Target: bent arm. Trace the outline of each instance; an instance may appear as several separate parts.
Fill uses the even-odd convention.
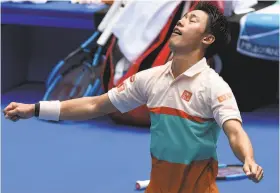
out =
[[[223,124],[224,131],[227,136],[229,140],[230,145],[235,155],[240,161],[244,163],[247,160],[254,160],[254,155],[252,145],[250,140],[247,134],[242,127],[241,123],[237,120],[232,119],[227,121]]]
[[[88,97],[73,99],[61,102],[60,115],[59,119],[62,120],[69,120],[78,121],[87,120],[95,118],[106,115],[113,112],[117,111],[117,110],[110,100],[107,93],[100,96]]]

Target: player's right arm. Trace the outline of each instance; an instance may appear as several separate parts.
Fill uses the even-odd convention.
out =
[[[94,118],[108,114],[117,110],[110,100],[107,93],[100,96],[88,97],[79,98],[63,101],[57,104],[60,109],[59,116],[58,120],[71,120],[75,121],[86,120]],[[19,119],[27,119],[33,117],[35,114],[35,104],[27,104],[12,102],[4,109],[4,114],[6,118],[15,121]],[[43,101],[47,106],[48,101]]]
[[[65,101],[61,103],[61,111],[59,120],[69,120],[78,121],[87,120],[95,118],[106,115],[113,112],[117,111],[116,107],[112,104],[108,96],[108,92],[104,94],[99,96],[89,97],[87,97],[69,100]]]
[[[79,121],[91,119],[105,115],[114,112],[118,110],[123,113],[131,110],[141,105],[145,104],[147,100],[147,96],[145,92],[145,83],[147,76],[145,72],[141,72],[130,78],[124,81],[124,83],[112,89],[107,93],[100,96],[78,98],[64,101],[42,101],[36,105],[34,104],[27,104],[17,103],[13,102],[6,107],[3,112],[4,112],[6,118],[15,121],[19,119],[27,119],[32,117],[36,115],[40,118],[46,120],[58,121],[61,120],[68,120]]]

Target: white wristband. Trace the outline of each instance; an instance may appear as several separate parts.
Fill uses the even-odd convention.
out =
[[[40,101],[40,106],[39,119],[55,121],[59,121],[60,111],[61,104],[60,101],[56,100],[58,101]]]

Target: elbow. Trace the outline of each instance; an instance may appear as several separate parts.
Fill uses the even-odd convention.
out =
[[[110,101],[107,94],[102,94],[104,95],[96,96],[91,98],[91,103],[90,108],[91,114],[94,118],[96,117],[103,116],[116,111],[117,110],[113,104]]]
[[[238,140],[239,139],[243,138],[244,134],[245,136],[246,134],[241,125],[238,121],[234,120],[229,120],[225,122],[223,126],[224,126],[224,130],[230,142],[234,142]]]
[[[95,118],[106,115],[107,113],[105,111],[103,105],[102,107],[102,103],[99,99],[99,97],[92,97],[92,99],[89,111],[90,111],[91,118]]]

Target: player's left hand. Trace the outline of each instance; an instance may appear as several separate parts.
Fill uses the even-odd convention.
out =
[[[246,159],[243,166],[243,169],[245,173],[248,177],[251,180],[256,183],[260,182],[262,179],[264,175],[263,175],[264,173],[262,167],[257,164],[254,160],[250,159]]]

